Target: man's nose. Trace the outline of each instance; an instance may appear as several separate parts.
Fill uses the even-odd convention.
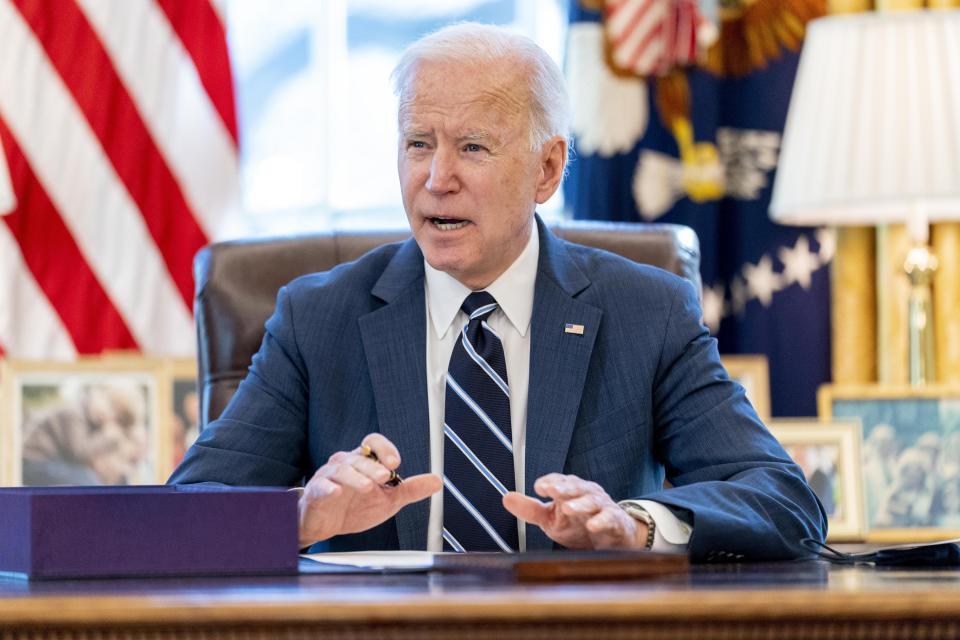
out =
[[[425,187],[432,193],[437,195],[455,192],[459,189],[459,179],[457,171],[457,165],[456,154],[444,149],[437,149],[432,157],[428,179]]]

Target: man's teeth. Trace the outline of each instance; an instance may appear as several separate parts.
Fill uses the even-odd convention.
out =
[[[441,230],[457,230],[467,225],[467,221],[447,218],[438,218],[430,218],[434,225]]]

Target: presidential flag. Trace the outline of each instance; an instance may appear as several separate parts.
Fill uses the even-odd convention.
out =
[[[239,196],[238,141],[233,89],[223,17],[213,0],[0,0],[0,345],[0,352],[10,357],[65,359],[112,350],[140,350],[154,354],[189,355],[195,350],[192,262],[194,254],[216,236],[222,220],[236,208]]]
[[[826,230],[774,225],[768,218],[769,199],[805,22],[826,12],[823,0],[730,0],[717,9],[680,0],[573,0],[566,63],[573,105],[574,157],[564,189],[566,202],[576,218],[681,223],[694,228],[701,241],[704,318],[725,353],[762,353],[769,359],[772,408],[775,415],[816,415],[816,387],[830,378],[829,264],[834,252],[833,236]]]

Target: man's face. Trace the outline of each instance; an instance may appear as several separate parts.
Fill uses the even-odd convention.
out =
[[[134,389],[125,387],[95,386],[89,390],[87,413],[91,426],[97,428],[89,438],[91,448],[96,452],[89,463],[104,484],[118,484],[127,482],[134,476],[137,467],[146,456],[148,448],[144,398]]]
[[[559,137],[547,143],[541,151],[530,151],[528,99],[521,70],[504,63],[482,66],[469,66],[421,62],[400,106],[398,168],[404,207],[412,231],[428,263],[475,290],[488,286],[518,257],[530,236],[535,205],[546,201],[559,185],[566,153],[566,142]]]

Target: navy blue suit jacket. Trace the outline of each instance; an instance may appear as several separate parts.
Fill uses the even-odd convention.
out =
[[[540,252],[532,320],[526,456],[527,494],[536,478],[557,470],[595,481],[615,499],[644,498],[664,503],[695,527],[689,550],[694,560],[743,557],[758,559],[790,557],[801,553],[796,542],[806,537],[822,539],[826,528],[824,513],[800,471],[761,423],[739,385],[729,379],[720,362],[716,344],[702,324],[697,295],[689,282],[664,271],[556,238],[538,221]],[[221,417],[206,428],[169,481],[173,483],[216,482],[232,485],[297,486],[337,451],[354,449],[367,433],[378,431],[394,442],[403,456],[402,475],[430,472],[426,363],[426,322],[423,257],[414,240],[380,247],[354,262],[294,280],[280,292],[262,344],[243,383]],[[405,507],[394,518],[366,532],[333,538],[331,550],[425,549],[429,500]],[[527,549],[549,549],[554,545],[538,527],[527,526]],[[566,322],[584,325],[583,336],[563,332]],[[662,489],[665,475],[674,488]]]

